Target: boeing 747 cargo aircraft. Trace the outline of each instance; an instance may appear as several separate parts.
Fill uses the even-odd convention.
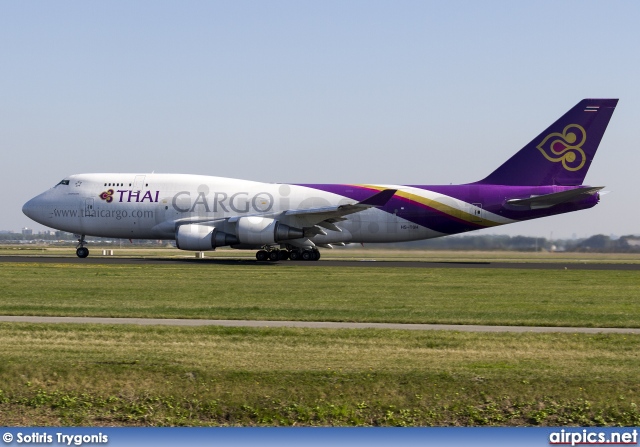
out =
[[[292,259],[317,260],[321,257],[318,247],[331,248],[351,243],[375,243],[412,241],[438,237],[590,208],[598,204],[600,187],[586,186],[582,184],[617,103],[618,99],[584,99],[483,180],[463,185],[305,184],[263,183],[211,176],[168,174],[79,174],[66,177],[52,188],[30,200],[23,207],[24,214],[41,224],[78,235],[77,257],[88,257],[85,236],[175,240],[178,249],[197,251],[214,250],[218,247],[257,250],[256,257],[259,261]]]

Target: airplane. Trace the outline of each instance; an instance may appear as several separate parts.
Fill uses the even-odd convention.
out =
[[[484,179],[473,183],[457,185],[317,184],[266,183],[203,175],[98,173],[72,175],[65,178],[52,188],[24,203],[23,213],[34,221],[52,228],[76,234],[79,238],[76,253],[79,258],[87,258],[86,236],[138,239],[174,240],[178,249],[194,251],[210,251],[220,247],[255,250],[257,261],[300,260],[319,260],[320,249],[356,243],[383,243],[423,240],[591,208],[599,202],[601,188],[582,184],[619,99],[584,99],[576,105]]]

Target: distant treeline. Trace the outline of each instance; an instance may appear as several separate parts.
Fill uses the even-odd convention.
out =
[[[383,244],[365,244],[365,248],[381,249],[385,248],[396,249],[451,250],[494,251],[500,250],[513,251],[555,251],[578,252],[627,253],[640,253],[640,236],[631,235],[614,238],[604,235],[595,235],[588,238],[576,239],[563,239],[551,240],[540,237],[497,235],[471,235],[467,236],[455,236],[403,243]],[[18,233],[0,233],[0,243],[70,243],[78,240],[72,233],[58,231],[53,234],[41,234],[25,235]],[[168,241],[140,240],[133,240],[134,245],[166,245]],[[87,240],[100,243],[118,243],[126,240],[116,239],[87,237]],[[360,244],[353,244],[354,248]],[[126,239],[127,244],[131,243]]]
[[[0,233],[0,243],[9,244],[39,243],[52,244],[68,245],[77,243],[78,237],[71,233],[60,231],[56,231],[49,234],[36,234],[6,233]],[[100,237],[87,236],[86,239],[89,243],[112,244],[117,244],[121,242],[131,245],[155,245],[162,246],[166,245],[168,241],[133,239],[130,243],[129,239],[102,238]]]
[[[555,251],[578,252],[627,253],[640,253],[640,236],[627,235],[615,239],[605,235],[595,235],[588,238],[576,239],[561,239],[551,240],[539,237],[497,235],[477,235],[475,236],[453,236],[405,243],[391,244],[365,244],[365,246],[374,246],[378,248],[385,246],[398,249],[448,250],[495,251],[499,250],[510,251]]]
[[[77,239],[73,234],[61,231],[57,231],[46,234],[26,234],[10,232],[6,232],[0,233],[0,241],[56,241],[60,240],[62,241],[67,240],[71,241]]]

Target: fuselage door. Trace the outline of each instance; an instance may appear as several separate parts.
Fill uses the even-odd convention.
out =
[[[93,198],[88,198],[86,199],[85,200],[85,207],[84,216],[87,217],[94,217],[95,215],[94,200]]]
[[[483,220],[484,216],[484,211],[481,203],[473,203],[470,211],[472,216],[471,219],[472,222],[479,222]]]
[[[135,178],[133,186],[133,190],[136,191],[141,191],[143,188],[145,179],[145,175],[137,175]]]

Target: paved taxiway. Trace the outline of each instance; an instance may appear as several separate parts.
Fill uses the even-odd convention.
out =
[[[442,268],[521,269],[556,270],[562,269],[573,270],[617,270],[640,271],[640,263],[635,264],[584,262],[551,262],[547,263],[519,262],[460,262],[456,261],[442,262],[414,261],[379,261],[364,259],[360,261],[342,260],[321,260],[317,262],[303,261],[258,262],[250,259],[220,258],[206,258],[202,259],[188,258],[131,258],[103,257],[95,256],[83,259],[75,257],[2,256],[1,256],[0,262],[25,263],[60,263],[83,264],[132,264],[165,265],[186,264],[190,263],[212,265],[232,265],[266,267],[282,265],[337,267],[343,267],[414,268]]]
[[[561,327],[495,326],[465,325],[428,324],[365,323],[321,322],[286,321],[244,320],[215,320],[193,319],[162,319],[128,318],[76,317],[5,316],[0,316],[0,322],[53,323],[106,324],[156,325],[175,326],[209,326],[275,328],[285,327],[294,328],[339,329],[385,329],[408,330],[445,330],[465,332],[497,332],[530,333],[617,333],[640,334],[640,328],[595,328]]]

